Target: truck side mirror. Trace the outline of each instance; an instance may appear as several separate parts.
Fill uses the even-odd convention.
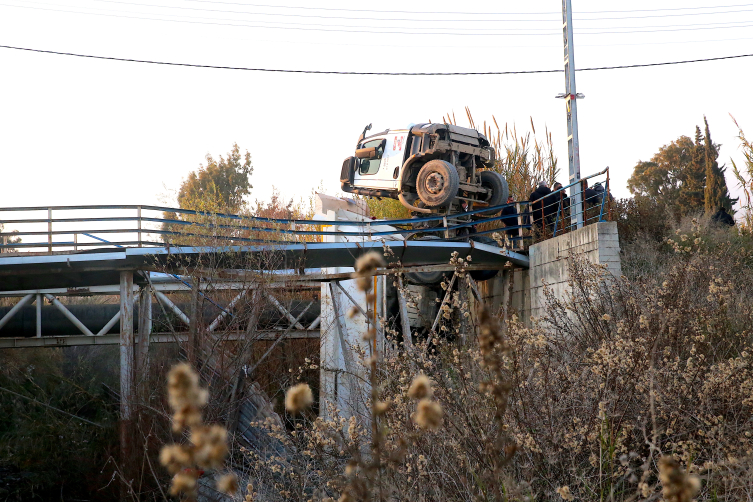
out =
[[[355,157],[359,159],[372,159],[377,157],[377,147],[371,147],[369,148],[364,148],[356,150]]]

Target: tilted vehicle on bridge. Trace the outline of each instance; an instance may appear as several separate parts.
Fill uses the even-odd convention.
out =
[[[407,129],[386,130],[366,137],[371,125],[365,128],[357,142],[355,154],[343,162],[340,181],[343,191],[366,196],[396,198],[413,213],[432,214],[453,214],[476,208],[497,206],[506,203],[509,191],[505,178],[492,169],[495,163],[495,154],[487,138],[476,130],[449,124],[430,123],[413,125]]]

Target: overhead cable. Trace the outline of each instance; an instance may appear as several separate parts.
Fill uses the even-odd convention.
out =
[[[308,70],[280,69],[241,67],[170,62],[92,55],[0,45],[0,48],[39,53],[103,60],[183,67],[235,70],[278,73],[312,74],[335,75],[393,76],[470,76],[555,73],[563,72],[564,69],[542,70],[504,71],[474,72],[365,72],[343,71]],[[753,57],[753,53],[740,55],[667,62],[625,65],[579,68],[575,71],[590,71],[652,67],[715,61]]]
[[[292,23],[281,23],[289,26],[276,26],[260,24],[251,24],[239,22],[214,22],[200,18],[188,16],[182,16],[188,19],[174,19],[163,17],[151,17],[140,15],[115,14],[111,11],[105,12],[90,12],[52,8],[7,4],[0,3],[0,6],[36,10],[120,18],[191,24],[284,30],[347,33],[362,34],[366,33],[384,35],[435,35],[458,36],[546,36],[550,37],[560,35],[559,31],[554,30],[550,31],[546,30],[534,33],[518,33],[519,29],[508,29],[504,32],[484,32],[475,29],[471,31],[461,32],[417,31],[395,31],[352,29],[341,29],[352,26],[334,25],[323,25]],[[628,31],[605,31],[591,32],[583,30],[578,30],[579,35],[625,34],[706,30],[713,29],[735,29],[753,26],[753,23],[733,26],[710,26],[670,29],[644,29]],[[605,29],[622,30],[625,28],[615,27]],[[233,21],[228,19],[216,19],[216,21]],[[526,31],[540,31],[533,28]],[[407,29],[407,27],[395,27],[399,29]],[[443,27],[438,29],[455,29]],[[433,28],[419,28],[424,30]]]
[[[215,4],[236,5],[271,8],[313,10],[356,12],[421,14],[423,15],[430,14],[476,15],[550,15],[554,14],[561,15],[561,11],[539,12],[498,12],[494,13],[484,12],[434,11],[430,12],[422,11],[396,11],[365,9],[350,9],[303,6],[291,6],[267,4],[262,4],[213,0],[185,0],[189,2],[194,2]],[[624,13],[639,12],[650,12],[707,9],[741,7],[752,6],[753,4],[743,4],[716,6],[682,7],[677,8],[612,11],[601,11],[579,12],[579,14]]]
[[[424,23],[429,23],[446,21],[461,22],[527,22],[541,22],[543,19],[489,19],[488,15],[496,15],[493,13],[484,15],[484,19],[427,19],[424,14],[437,14],[435,13],[421,13],[423,17],[415,18],[358,17],[291,13],[287,12],[255,12],[234,10],[212,9],[197,7],[158,5],[147,3],[141,3],[118,0],[92,0],[96,2],[124,5],[143,6],[158,9],[171,9],[221,13],[276,17],[290,17],[320,19],[363,20],[368,21],[404,21]],[[630,16],[590,18],[575,18],[578,22],[587,21],[637,19],[703,15],[734,14],[753,10],[753,9],[741,9],[729,11],[695,12],[676,14],[667,14],[640,16]],[[381,14],[392,14],[392,11],[385,11]],[[512,13],[500,13],[497,15],[509,15]],[[743,5],[743,7],[753,6],[753,4]],[[555,19],[560,20],[561,14]]]

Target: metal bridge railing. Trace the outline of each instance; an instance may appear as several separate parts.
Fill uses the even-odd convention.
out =
[[[570,231],[568,211],[561,198],[553,203],[519,202],[484,208],[458,214],[387,220],[335,221],[270,218],[263,217],[205,212],[149,205],[100,205],[0,208],[0,224],[13,231],[0,232],[0,252],[28,250],[80,250],[99,247],[131,247],[206,244],[208,239],[220,244],[278,244],[321,241],[325,236],[335,236],[374,239],[419,233],[434,234],[443,239],[462,239],[472,235],[505,233],[515,249],[521,249],[528,243]],[[600,209],[594,213],[592,201],[587,201],[584,219],[587,223],[604,220],[611,206],[611,196],[600,198]],[[608,169],[575,182],[580,183],[607,173],[605,194],[609,193]],[[326,230],[333,225],[344,228],[353,226],[353,230]],[[573,185],[569,185],[547,196],[557,196]],[[8,218],[16,213],[23,217]]]

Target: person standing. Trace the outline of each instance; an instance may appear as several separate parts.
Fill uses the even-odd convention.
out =
[[[518,214],[513,197],[510,195],[507,200],[507,206],[502,209],[501,214],[503,217],[501,220],[506,227],[513,227],[518,226]],[[511,238],[520,237],[521,228],[515,228],[513,229],[508,229],[504,232]]]
[[[541,181],[538,186],[530,195],[529,199],[532,216],[532,220],[533,228],[538,229],[539,233],[543,228],[546,214],[544,206],[545,206],[544,201],[546,197],[552,192],[545,181]]]

